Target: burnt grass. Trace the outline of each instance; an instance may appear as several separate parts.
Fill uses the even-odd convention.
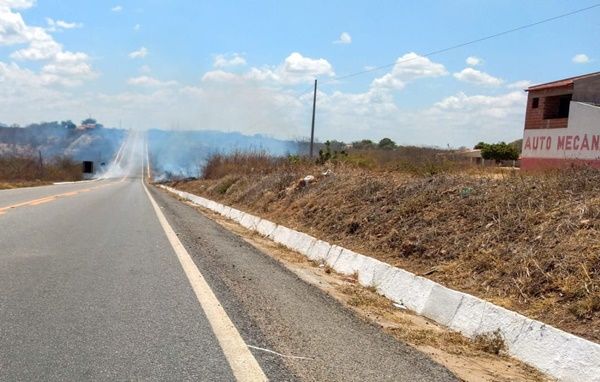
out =
[[[544,173],[527,173],[478,170],[455,171],[428,176],[422,176],[396,171],[376,171],[341,165],[330,166],[332,173],[324,176],[325,167],[302,163],[295,165],[283,162],[274,162],[259,171],[241,165],[210,178],[172,184],[179,189],[207,197],[258,215],[427,277],[452,288],[472,294],[593,341],[600,342],[600,171],[583,168]],[[307,184],[299,180],[308,175],[315,175],[315,181]]]

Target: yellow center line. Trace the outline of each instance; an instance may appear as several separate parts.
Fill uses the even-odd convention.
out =
[[[73,191],[52,195],[41,198],[31,200],[7,206],[3,207],[0,207],[0,215],[4,215],[7,211],[21,207],[28,206],[35,206],[46,203],[56,200],[60,198],[78,195],[78,194],[92,191],[92,190],[104,187],[110,185],[118,183],[116,182],[111,182],[94,187]]]
[[[28,204],[30,206],[35,206],[49,202],[54,200],[59,197],[55,196],[52,196],[46,198],[40,199],[36,201],[34,201]]]

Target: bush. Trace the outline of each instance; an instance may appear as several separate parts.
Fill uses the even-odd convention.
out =
[[[76,162],[68,157],[56,157],[49,160],[41,160],[37,157],[29,156],[10,155],[8,156],[0,156],[0,180],[12,182],[31,181],[73,181],[82,179],[81,163]]]
[[[488,144],[483,142],[479,142],[474,148],[476,149],[480,149],[481,151],[482,158],[488,160],[494,160],[498,162],[504,160],[516,160],[519,158],[519,154],[514,145],[506,144],[505,142],[501,142],[494,144]]]
[[[332,151],[332,144],[329,140],[325,144],[325,149],[319,150],[319,157],[316,161],[316,164],[322,165],[328,162],[333,160],[333,161],[347,157],[347,153],[343,150],[339,151],[335,150]]]
[[[378,147],[382,149],[392,149],[396,148],[396,143],[392,140],[389,138],[382,138],[378,144]]]

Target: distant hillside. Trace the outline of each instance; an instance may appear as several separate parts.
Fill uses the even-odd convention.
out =
[[[90,160],[101,162],[107,162],[112,159],[126,134],[125,130],[105,128],[99,124],[95,124],[83,129],[78,128],[70,121],[61,122],[45,122],[22,127],[9,127],[0,124],[0,155],[36,155],[40,152],[45,157],[67,156],[77,161]]]
[[[257,134],[250,136],[235,132],[228,133],[208,130],[186,131],[169,131],[153,129],[148,132],[149,144],[149,151],[151,152],[153,165],[157,174],[163,173],[187,176],[197,176],[207,157],[214,153],[230,153],[236,151],[264,151],[274,155],[284,155],[288,153],[296,153],[298,149],[298,143],[291,141],[283,141]]]
[[[37,123],[24,127],[10,127],[0,122],[0,156],[12,155],[27,156],[37,156],[40,151],[44,159],[59,156],[67,156],[76,161],[90,160],[98,163],[111,161],[127,134],[127,130],[104,127],[92,119],[85,119],[78,127],[70,121]],[[261,135],[250,136],[235,132],[228,133],[208,130],[184,131],[169,131],[153,129],[148,131],[149,150],[156,175],[197,176],[206,158],[213,153],[229,153],[235,151],[264,151],[276,155],[298,152],[297,142],[279,140]]]

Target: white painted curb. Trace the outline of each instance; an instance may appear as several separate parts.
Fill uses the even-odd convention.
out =
[[[348,275],[357,274],[360,285],[375,287],[379,293],[396,303],[404,305],[408,309],[470,337],[480,334],[488,334],[499,330],[503,337],[510,355],[561,381],[575,382],[588,381],[600,381],[600,345],[498,306],[468,294],[456,291],[424,278],[377,260],[288,228],[201,197],[161,185],[165,189],[187,200],[234,220],[244,226],[306,256],[311,260],[324,262],[337,272]]]

